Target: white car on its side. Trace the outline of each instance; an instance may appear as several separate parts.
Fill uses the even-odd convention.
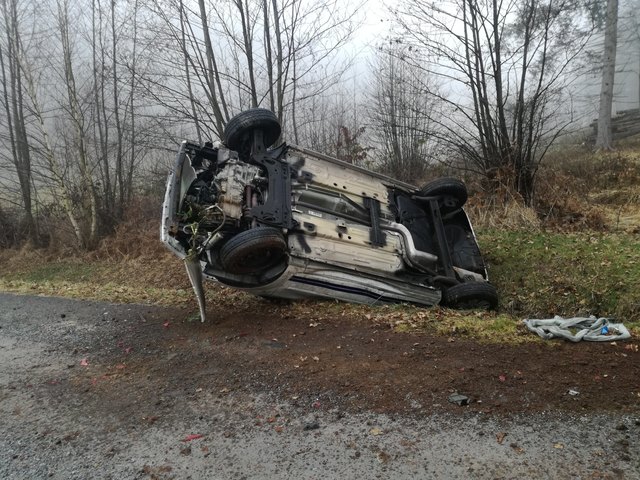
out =
[[[184,259],[204,317],[203,277],[262,296],[294,299],[320,297],[367,304],[405,302],[426,305],[442,304],[454,308],[496,308],[498,301],[497,291],[487,280],[487,273],[471,224],[463,208],[468,195],[465,185],[457,179],[441,178],[419,188],[310,150],[285,143],[274,145],[281,135],[280,123],[271,111],[258,108],[243,112],[231,119],[225,128],[224,146],[199,145],[185,141],[181,144],[174,169],[169,175],[163,208],[161,239],[177,256]]]

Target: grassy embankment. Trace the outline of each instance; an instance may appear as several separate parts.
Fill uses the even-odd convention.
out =
[[[241,311],[269,310],[275,314],[300,317],[310,321],[342,316],[369,321],[401,331],[426,330],[443,335],[473,337],[481,340],[519,342],[537,340],[520,325],[523,318],[547,318],[557,314],[563,316],[592,315],[614,317],[629,326],[635,336],[640,334],[640,190],[637,182],[640,172],[633,150],[627,154],[623,171],[611,176],[596,173],[615,160],[612,155],[589,155],[580,168],[593,180],[586,191],[574,162],[563,160],[553,173],[543,172],[540,177],[546,184],[546,204],[538,208],[538,214],[510,203],[489,206],[470,203],[469,210],[475,222],[480,243],[490,268],[490,277],[502,297],[499,312],[460,312],[437,308],[425,309],[409,306],[370,307],[323,302],[272,303],[243,293],[209,284],[207,294],[212,316],[231,308]],[[0,251],[0,291],[52,295],[119,302],[134,302],[185,306],[197,310],[193,294],[180,261],[164,250],[157,239],[157,223],[135,221],[131,226],[138,236],[132,242],[126,224],[115,237],[107,240],[96,253],[81,255],[36,251]],[[542,207],[546,215],[539,215]]]

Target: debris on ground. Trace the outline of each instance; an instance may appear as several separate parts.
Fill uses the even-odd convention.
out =
[[[204,437],[204,435],[200,434],[189,434],[191,435],[187,435],[182,441],[184,442],[188,442],[194,440],[199,439]]]
[[[519,454],[523,454],[524,453],[524,449],[517,444],[515,443],[511,443],[510,446],[515,452]]]
[[[583,340],[588,341],[610,341],[625,340],[631,338],[629,331],[622,323],[611,323],[609,318],[596,318],[595,316],[585,317],[575,317],[565,319],[556,315],[553,319],[527,319],[523,321],[526,327],[531,331],[538,334],[542,339],[563,338],[575,342]]]
[[[304,418],[302,422],[303,430],[306,431],[315,430],[320,428],[319,422],[316,416],[314,415],[309,415]]]
[[[382,450],[381,450],[376,453],[377,460],[381,463],[388,463],[391,459],[391,455],[390,455],[386,452]]]
[[[456,404],[460,406],[465,406],[469,404],[471,400],[467,396],[459,394],[456,393],[449,396],[448,398],[448,402]]]

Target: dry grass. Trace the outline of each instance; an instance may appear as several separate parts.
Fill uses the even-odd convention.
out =
[[[498,202],[493,198],[488,198],[480,196],[475,196],[470,199],[465,209],[472,220],[474,227],[482,229],[483,228],[498,229],[539,231],[542,226],[542,221],[535,210],[522,204],[522,202],[512,199],[505,202]]]

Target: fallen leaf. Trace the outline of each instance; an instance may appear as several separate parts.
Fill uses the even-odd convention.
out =
[[[627,344],[629,345],[625,345],[625,349],[628,350],[635,352],[638,352],[639,350],[639,349],[637,344]]]
[[[124,349],[125,353],[128,354],[132,351],[132,347],[128,347]]]
[[[83,366],[89,366],[89,363],[87,358],[83,358],[80,362],[80,365]]]
[[[564,445],[561,443],[557,443],[552,446],[556,449],[564,449]]]
[[[388,463],[391,458],[391,456],[387,453],[381,450],[382,451],[377,452],[376,457],[377,455],[377,460],[381,463]]]
[[[284,427],[282,426],[275,426],[274,429],[276,432],[281,433],[283,431]]]
[[[506,377],[505,375],[501,375],[498,377],[500,382],[504,382],[506,381]]]
[[[320,360],[318,356],[313,356],[312,359],[317,362]]]
[[[496,439],[499,444],[502,444],[507,434],[506,432],[498,432],[496,435]]]
[[[191,435],[187,435],[182,441],[182,442],[186,442],[202,438],[205,436],[201,434],[189,434]]]
[[[380,428],[376,427],[373,427],[369,432],[370,434],[375,436],[382,435],[383,433],[383,432]]]
[[[170,322],[169,321],[165,321],[163,324],[164,329],[165,328],[169,328],[170,324]]]
[[[524,449],[516,444],[517,443],[511,443],[510,446],[516,453],[520,454],[524,453]]]

